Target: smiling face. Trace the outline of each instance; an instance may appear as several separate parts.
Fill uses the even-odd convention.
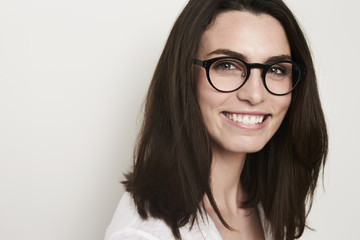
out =
[[[197,66],[194,73],[197,84],[197,97],[204,123],[211,138],[214,153],[249,153],[261,150],[278,129],[286,113],[291,101],[291,94],[280,96],[273,95],[266,90],[262,81],[261,69],[252,69],[248,80],[239,90],[229,93],[223,93],[214,89],[208,82],[205,68]],[[271,63],[272,59],[284,58],[284,60],[291,59],[290,47],[284,29],[276,19],[267,14],[256,15],[243,11],[232,11],[219,14],[202,36],[196,58],[202,60],[225,56],[238,57],[249,63]]]

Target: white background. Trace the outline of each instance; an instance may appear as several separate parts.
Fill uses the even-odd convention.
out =
[[[0,0],[0,240],[97,240],[101,239],[123,191],[120,181],[131,163],[134,142],[141,119],[141,105],[154,69],[172,24],[186,3],[186,0],[128,0],[64,0],[60,1],[38,0]],[[316,232],[307,231],[301,239],[359,239],[360,195],[359,191],[360,169],[358,150],[360,146],[359,109],[359,78],[360,34],[358,29],[360,5],[358,1],[352,0],[335,1],[287,0],[289,7],[294,11],[305,31],[312,49],[319,80],[320,91],[330,135],[330,151],[324,179],[325,193],[320,184],[309,220]]]

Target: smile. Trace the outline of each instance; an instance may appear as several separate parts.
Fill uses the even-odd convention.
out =
[[[231,120],[235,122],[242,123],[242,124],[251,125],[260,124],[266,119],[266,115],[259,115],[241,114],[237,114],[233,113],[223,112],[224,115]]]

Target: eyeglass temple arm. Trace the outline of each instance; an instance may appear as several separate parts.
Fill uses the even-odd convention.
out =
[[[206,66],[205,62],[197,59],[194,59],[194,64],[204,67]]]

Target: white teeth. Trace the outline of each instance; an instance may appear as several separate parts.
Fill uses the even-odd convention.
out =
[[[258,120],[258,123],[262,123],[264,118],[264,116],[260,116]]]
[[[250,124],[255,124],[255,116],[251,116],[250,120]]]
[[[250,122],[250,121],[248,116],[244,116],[243,119],[243,123],[245,124],[249,124]]]
[[[234,121],[238,121],[237,116],[236,114],[232,114],[232,120]]]
[[[244,115],[232,113],[224,113],[226,114],[224,115],[233,121],[245,124],[251,125],[258,124],[262,123],[264,119],[264,115]]]

